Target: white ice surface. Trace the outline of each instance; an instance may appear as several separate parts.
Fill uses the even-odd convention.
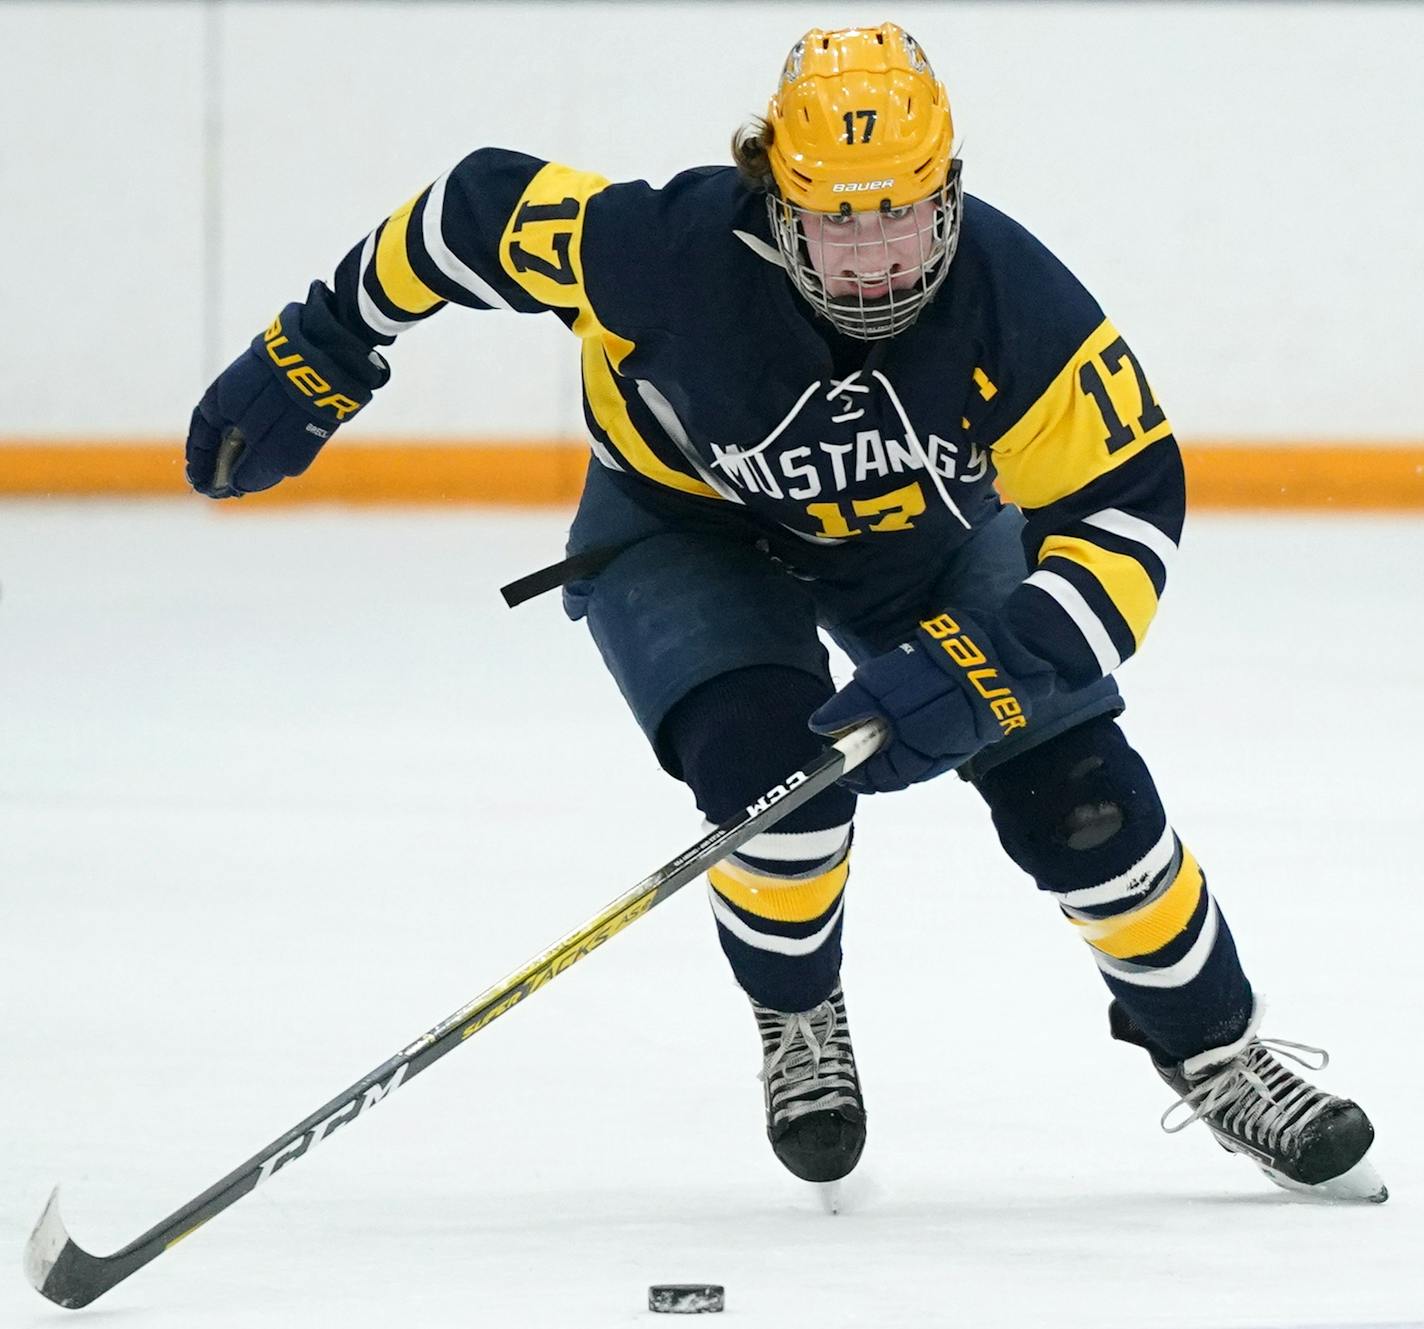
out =
[[[847,931],[846,986],[870,1113],[871,1143],[835,1217],[776,1164],[763,1139],[754,1024],[727,975],[699,886],[693,886],[83,1313],[88,1320],[145,1329],[650,1325],[648,1283],[724,1282],[727,1329],[1354,1326],[1424,1322],[1421,782],[1424,523],[1409,520],[1197,519],[1146,654],[1124,670],[1128,733],[1148,756],[1177,826],[1202,859],[1271,1012],[1265,1032],[1328,1046],[1336,1057],[1322,1081],[1364,1102],[1380,1131],[1374,1156],[1393,1193],[1384,1207],[1324,1208],[1281,1193],[1195,1128],[1171,1139],[1157,1130],[1164,1092],[1138,1053],[1107,1039],[1104,991],[1080,943],[999,850],[977,796],[951,779],[863,805]],[[561,516],[224,510],[191,505],[0,504],[0,1327],[70,1323],[23,1283],[21,1245],[57,1180],[72,1235],[98,1254],[129,1241],[701,834],[689,796],[657,770],[582,629],[566,625],[554,596],[508,612],[497,585],[560,555]]]

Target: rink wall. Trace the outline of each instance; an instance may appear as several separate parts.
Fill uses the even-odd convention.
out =
[[[951,91],[969,188],[1026,222],[1081,276],[1133,343],[1178,430],[1198,506],[1424,507],[1424,331],[1416,296],[1424,286],[1424,176],[1410,165],[1424,132],[1415,61],[1424,44],[1424,6],[1398,3],[898,3],[888,6],[782,3],[257,3],[246,0],[74,3],[0,3],[0,108],[11,126],[0,161],[0,308],[7,320],[0,374],[0,494],[181,494],[181,434],[201,388],[288,299],[297,298],[380,219],[474,146],[499,143],[622,178],[664,179],[687,164],[724,160],[731,128],[762,107],[786,47],[805,27],[897,18],[921,39]],[[262,500],[555,502],[576,494],[584,463],[575,349],[555,320],[447,311],[392,349],[394,380],[305,476]]]
[[[262,505],[319,502],[370,504],[487,503],[526,505],[573,503],[579,496],[590,454],[582,441],[482,441],[463,444],[412,439],[329,447],[309,473],[253,498]],[[1424,510],[1424,446],[1265,444],[1259,443],[1183,446],[1190,501],[1194,509]],[[68,444],[14,440],[0,444],[0,495],[35,497],[163,497],[190,494],[184,478],[181,442],[99,442]]]

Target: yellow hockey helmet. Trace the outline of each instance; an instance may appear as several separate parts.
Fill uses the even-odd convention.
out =
[[[843,333],[865,341],[895,336],[914,322],[946,277],[958,243],[963,204],[959,162],[953,156],[954,128],[947,94],[917,42],[894,23],[876,28],[810,31],[791,49],[768,107],[761,141],[769,174],[768,209],[770,225],[788,275],[813,308]]]
[[[765,117],[770,129],[769,162],[776,187],[786,202],[809,211],[836,212],[846,203],[855,211],[904,206],[933,195],[945,185],[950,169],[954,131],[948,96],[917,42],[893,22],[873,29],[811,30],[791,49]]]

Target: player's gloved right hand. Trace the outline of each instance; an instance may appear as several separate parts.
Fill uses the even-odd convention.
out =
[[[212,382],[192,415],[186,446],[187,477],[194,489],[212,498],[234,497],[271,488],[286,477],[302,474],[337,427],[363,407],[390,376],[386,361],[340,323],[331,308],[331,294],[322,282],[314,282],[305,303],[289,303],[266,330]]]
[[[859,766],[842,777],[841,782],[860,793],[891,792],[934,777],[963,764],[986,745],[1028,726],[1033,700],[1051,692],[1053,670],[1002,630],[998,641],[984,628],[956,609],[923,620],[914,639],[860,664],[850,682],[811,716],[810,728],[828,736],[875,716],[887,721],[892,735],[883,747]]]

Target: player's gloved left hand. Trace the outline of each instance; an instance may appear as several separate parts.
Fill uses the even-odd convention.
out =
[[[962,764],[985,746],[1029,726],[1033,700],[1051,692],[1053,670],[1001,631],[1002,650],[988,631],[958,611],[947,611],[923,621],[913,639],[860,665],[851,681],[813,714],[809,726],[817,733],[832,734],[876,716],[888,722],[892,734],[883,748],[842,778],[841,782],[860,793],[890,792],[933,777]]]
[[[187,475],[193,488],[212,498],[227,498],[264,490],[305,471],[339,424],[359,410],[390,377],[386,361],[340,323],[331,307],[331,293],[318,281],[311,286],[307,301],[288,304],[266,330],[212,382],[193,413],[186,445]]]

